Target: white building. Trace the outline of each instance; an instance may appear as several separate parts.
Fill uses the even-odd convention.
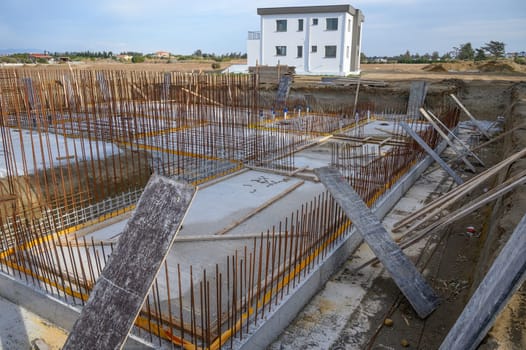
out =
[[[351,73],[360,73],[361,36],[364,18],[363,13],[349,5],[331,5],[327,6],[284,7],[276,8],[258,8],[257,13],[261,16],[260,23],[261,29],[257,32],[249,32],[247,47],[248,66],[263,65],[273,66],[278,64],[295,66],[297,73],[304,74],[347,75]]]

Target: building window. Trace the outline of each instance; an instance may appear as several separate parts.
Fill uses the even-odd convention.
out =
[[[333,31],[338,30],[338,18],[327,18],[326,21],[326,30],[329,31]]]
[[[312,21],[312,25],[318,25],[318,18],[313,18]]]
[[[279,32],[286,32],[287,30],[287,20],[276,20],[276,31]]]
[[[351,21],[352,20],[348,19],[347,24],[347,31],[350,32],[351,30]]]
[[[350,56],[350,48],[348,45],[346,48],[346,57],[349,58]]]
[[[298,19],[298,31],[300,31],[300,32],[304,30],[304,20],[302,19]]]
[[[328,45],[330,46],[325,46],[325,57],[328,58],[335,58],[336,56],[337,47],[334,45]]]
[[[297,46],[297,56],[298,58],[302,58],[303,56],[303,46]]]
[[[286,56],[287,47],[285,46],[276,46],[276,56]]]
[[[314,44],[311,48],[311,52],[314,53],[318,52],[317,51],[317,46],[315,45]]]

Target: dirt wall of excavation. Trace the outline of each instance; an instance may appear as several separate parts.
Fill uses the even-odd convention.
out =
[[[523,216],[526,212],[526,186],[519,186],[508,195],[497,201],[493,207],[491,220],[488,235],[474,281],[474,286],[478,285],[480,281]],[[514,296],[498,318],[486,341],[485,348],[490,349],[504,348],[509,349],[526,349],[526,283],[519,290]],[[526,83],[519,83],[510,88],[511,103],[506,114],[505,130],[510,130],[526,123]],[[516,130],[511,137],[506,138],[503,145],[503,158],[521,150],[526,147],[526,128]],[[526,159],[521,159],[513,164],[507,171],[508,178],[526,169]],[[501,178],[504,178],[504,173]]]

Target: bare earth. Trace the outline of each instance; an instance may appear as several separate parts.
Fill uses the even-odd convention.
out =
[[[511,67],[515,70],[511,72],[501,67],[494,67],[493,71],[482,72],[482,71],[476,72],[476,67],[471,66],[464,63],[457,63],[453,64],[444,64],[444,67],[450,71],[440,72],[425,70],[429,65],[425,64],[361,64],[362,72],[361,79],[384,80],[388,81],[395,80],[414,80],[419,79],[432,80],[455,79],[460,79],[469,81],[474,80],[479,80],[488,81],[493,80],[516,81],[526,81],[526,66],[514,64]],[[491,71],[491,66],[487,68]]]

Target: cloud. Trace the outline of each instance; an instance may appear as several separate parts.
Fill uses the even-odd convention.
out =
[[[147,16],[158,13],[162,13],[167,10],[175,6],[173,1],[165,0],[108,0],[100,2],[100,6],[101,12],[104,12],[110,15],[125,19],[132,19]]]
[[[509,18],[497,20],[471,20],[434,28],[432,31],[435,36],[444,36],[456,44],[471,42],[474,47],[478,47],[492,40],[501,41],[506,42],[506,50],[515,50],[524,49],[524,44],[526,41],[526,21],[522,18]]]

